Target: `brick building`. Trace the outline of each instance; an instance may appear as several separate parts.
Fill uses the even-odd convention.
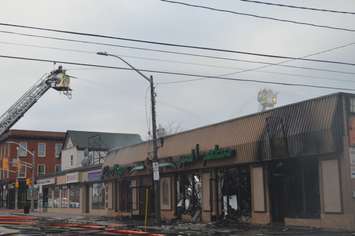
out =
[[[28,189],[25,184],[26,178],[31,178],[32,174],[32,155],[25,150],[32,152],[35,156],[35,177],[45,176],[44,175],[61,171],[61,165],[60,156],[65,133],[61,132],[36,131],[24,130],[10,130],[0,138],[0,167],[0,195],[1,199],[0,203],[0,207],[7,208],[22,208],[24,203],[30,200],[30,195]],[[15,188],[16,179],[20,184],[20,189]],[[20,161],[20,165],[17,164],[19,159]],[[22,148],[18,148],[20,144]],[[6,167],[8,164],[8,170]]]

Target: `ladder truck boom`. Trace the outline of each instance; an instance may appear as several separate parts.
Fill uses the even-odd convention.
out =
[[[71,98],[70,78],[62,68],[60,65],[57,69],[53,71],[48,75],[38,81],[21,97],[3,114],[0,117],[0,136],[2,135],[12,127],[39,99],[51,88],[61,92],[68,97]]]

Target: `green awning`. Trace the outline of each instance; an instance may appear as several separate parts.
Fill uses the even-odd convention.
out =
[[[170,162],[166,162],[162,163],[159,163],[159,167],[162,168],[176,168],[176,165],[174,163]]]
[[[145,169],[145,167],[142,163],[142,165],[137,165],[130,170],[130,172],[139,171],[141,171]]]

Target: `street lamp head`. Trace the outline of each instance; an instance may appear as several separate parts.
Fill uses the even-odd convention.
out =
[[[106,52],[98,52],[96,53],[97,55],[108,56],[108,53]]]

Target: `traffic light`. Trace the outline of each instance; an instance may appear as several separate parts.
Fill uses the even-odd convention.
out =
[[[20,184],[18,180],[16,180],[15,184],[15,188],[18,189],[20,188]]]
[[[32,179],[28,178],[26,180],[26,184],[27,186],[31,186],[32,184]]]
[[[4,158],[2,161],[2,166],[3,170],[9,170],[9,162],[7,158]]]

